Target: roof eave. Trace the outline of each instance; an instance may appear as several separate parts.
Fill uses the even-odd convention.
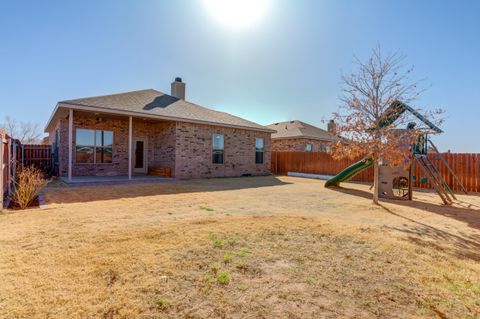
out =
[[[59,103],[57,103],[48,121],[47,122],[46,126],[44,128],[44,133],[48,133],[49,131],[48,127],[49,128],[54,117],[57,112],[59,107]]]
[[[58,102],[45,128],[46,132],[59,108],[64,108],[76,110],[89,111],[93,111],[103,113],[147,118],[180,122],[184,122],[197,124],[201,124],[215,126],[227,127],[241,129],[255,131],[270,133],[274,133],[277,131],[264,127],[266,128],[258,127],[260,128],[237,125],[214,122],[205,121],[185,118],[173,117],[158,115],[132,111],[127,111],[108,108],[90,106],[68,102]]]
[[[272,140],[276,140],[293,139],[311,139],[320,141],[331,142],[335,142],[339,140],[334,138],[330,139],[326,138],[315,137],[300,135],[298,136],[288,136],[276,137],[272,136]]]

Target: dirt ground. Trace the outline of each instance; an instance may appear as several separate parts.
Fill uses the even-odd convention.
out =
[[[459,195],[459,201],[451,207],[445,207],[433,192],[415,192],[414,202],[385,201],[379,206],[373,206],[368,186],[345,183],[341,189],[325,189],[323,181],[286,177],[251,177],[148,184],[67,187],[59,182],[52,182],[45,191],[49,208],[0,213],[0,318],[442,318],[480,318],[480,195]]]

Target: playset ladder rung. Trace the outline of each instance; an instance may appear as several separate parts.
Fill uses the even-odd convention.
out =
[[[452,203],[453,202],[450,198],[447,191],[446,190],[443,185],[439,181],[437,175],[436,177],[433,171],[429,168],[425,159],[426,156],[422,155],[416,155],[416,158],[425,174],[429,177],[435,189],[441,198],[444,203],[444,204],[448,205]]]
[[[438,149],[435,145],[431,140],[432,139],[428,139],[428,141],[432,147],[438,157],[436,160],[441,160],[446,167],[447,169],[454,178],[459,186],[460,186],[462,190],[465,194],[469,194],[468,193],[462,182],[455,173],[446,160],[438,150]]]
[[[424,159],[425,162],[427,162],[432,170],[432,171],[438,180],[439,182],[443,187],[452,197],[452,198],[456,200],[457,199],[455,195],[448,185],[448,183],[446,182],[441,174],[437,168],[431,161],[428,157],[429,156],[425,156]]]

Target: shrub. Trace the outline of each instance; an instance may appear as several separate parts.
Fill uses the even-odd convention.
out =
[[[16,179],[13,192],[11,199],[20,209],[25,209],[30,206],[37,197],[42,188],[47,184],[47,181],[43,179],[42,173],[36,168],[32,166],[33,167],[25,167],[21,169],[17,172]]]

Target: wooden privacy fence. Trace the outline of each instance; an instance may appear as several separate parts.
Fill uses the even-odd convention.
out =
[[[356,161],[344,159],[340,160],[334,160],[330,154],[318,152],[272,152],[272,173],[283,175],[289,172],[295,172],[334,176]],[[443,153],[442,155],[448,164],[460,179],[468,192],[480,192],[480,154]],[[438,159],[438,154],[429,154],[428,156],[436,166],[452,190],[461,192],[461,188],[442,161]],[[429,188],[434,188],[430,182],[423,183],[422,180],[425,177],[419,165],[415,165],[414,176],[416,176],[414,183],[414,187]],[[373,183],[373,168],[369,168],[352,178],[353,181]]]
[[[18,146],[17,157],[18,162],[25,166],[34,166],[46,173],[49,174],[52,172],[53,166],[52,145],[25,144],[24,144]]]

